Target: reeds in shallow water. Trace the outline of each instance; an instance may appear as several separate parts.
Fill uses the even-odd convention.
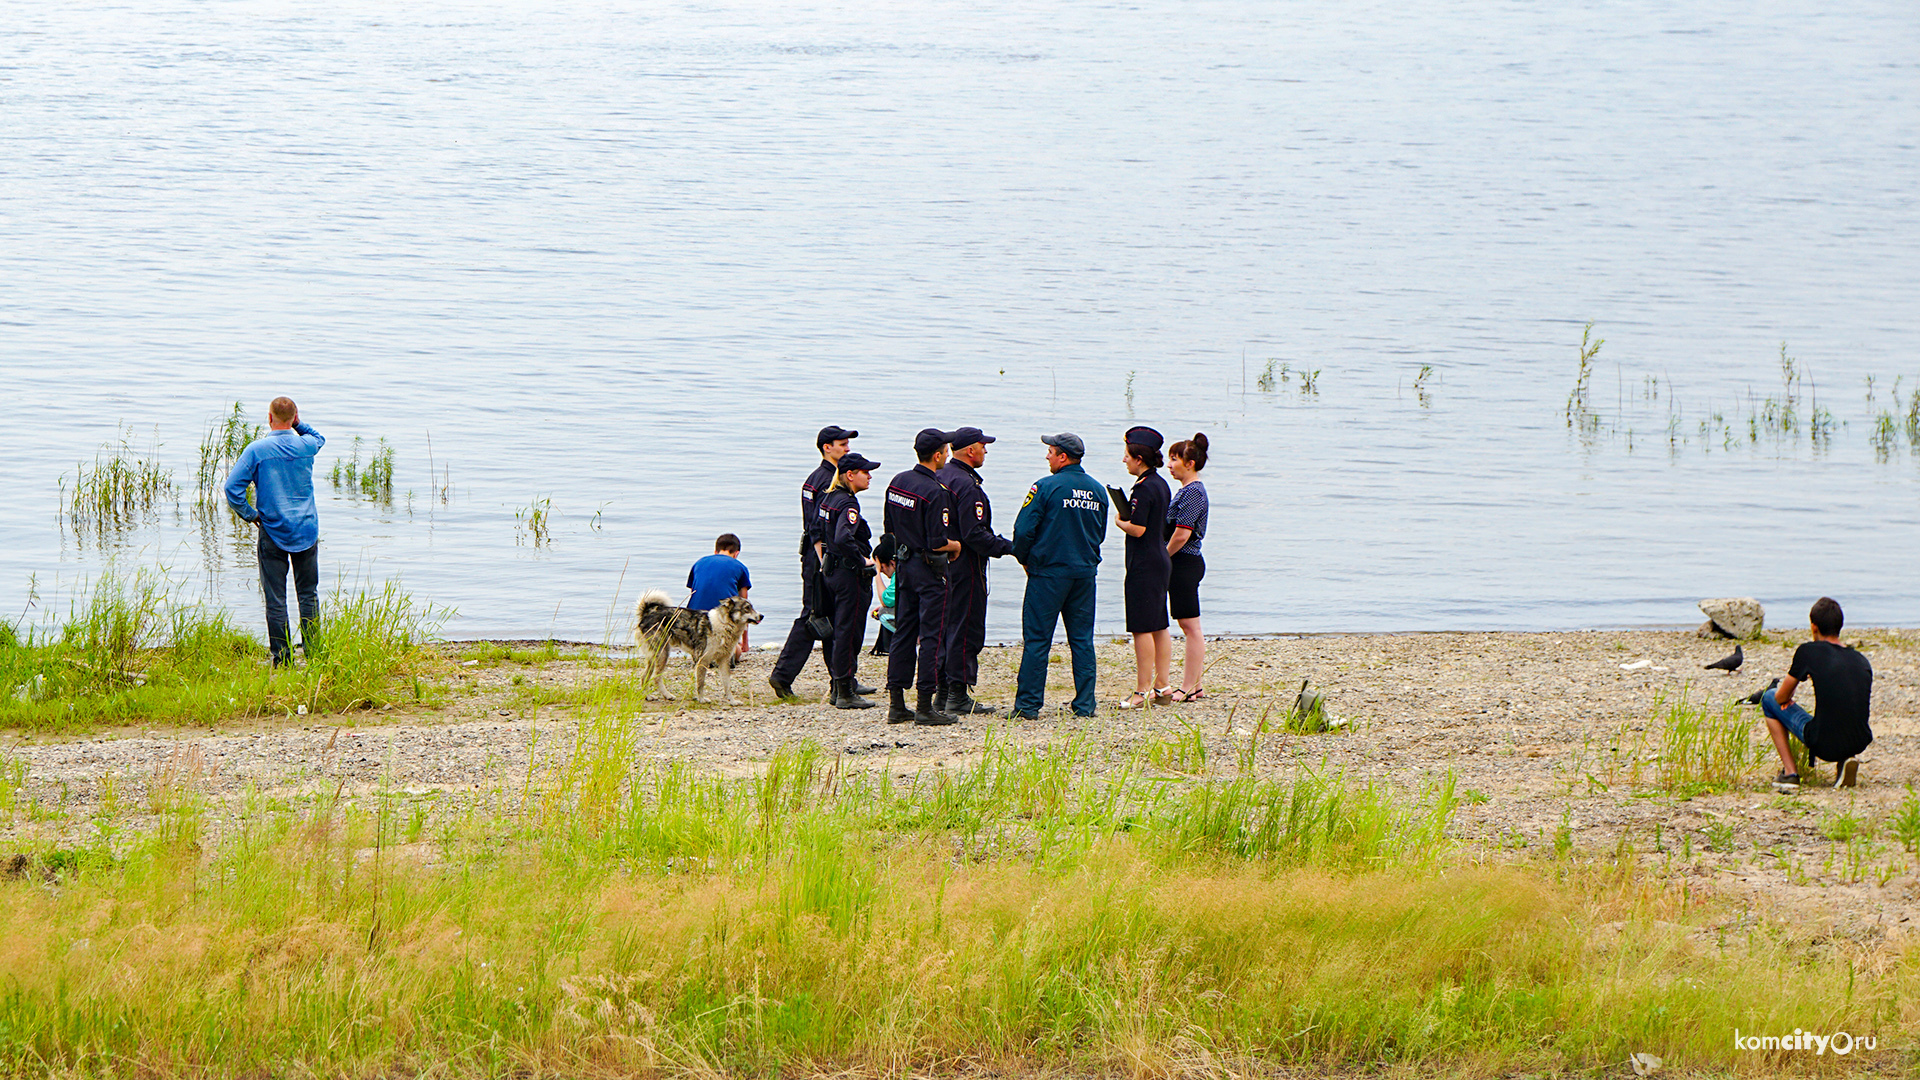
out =
[[[364,466],[360,460],[363,438],[355,435],[349,456],[345,458],[335,457],[329,476],[330,483],[337,489],[384,504],[392,502],[395,451],[382,436]]]
[[[133,447],[128,430],[124,428],[117,444],[104,444],[91,466],[77,465],[72,488],[67,488],[64,476],[61,482],[64,519],[79,540],[101,543],[138,525],[145,516],[176,501],[177,493],[171,470],[159,464],[153,448],[142,454]]]
[[[246,447],[265,433],[265,427],[248,423],[242,403],[235,401],[229,414],[210,425],[200,444],[196,482],[200,502],[212,504],[224,501],[222,488],[232,468]]]

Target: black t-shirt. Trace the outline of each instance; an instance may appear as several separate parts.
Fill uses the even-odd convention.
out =
[[[1817,712],[1806,728],[1806,744],[1822,759],[1836,762],[1859,754],[1874,739],[1868,722],[1873,669],[1867,659],[1855,649],[1817,640],[1798,646],[1787,674],[1796,680],[1813,682],[1817,697]]]

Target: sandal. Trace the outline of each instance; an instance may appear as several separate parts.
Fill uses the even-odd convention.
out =
[[[1131,710],[1145,707],[1151,702],[1145,692],[1136,691],[1119,704],[1118,708],[1122,710]]]
[[[1153,690],[1153,700],[1155,704],[1166,704],[1173,701],[1173,688],[1169,687],[1161,687]]]
[[[1186,703],[1207,700],[1207,695],[1204,688],[1197,688],[1190,692],[1183,689],[1176,689],[1171,692],[1171,701],[1178,703]]]

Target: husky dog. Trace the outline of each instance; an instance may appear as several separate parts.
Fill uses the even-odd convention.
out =
[[[745,597],[728,597],[710,611],[697,611],[671,605],[671,598],[660,590],[645,592],[636,605],[632,637],[635,646],[649,654],[644,676],[649,681],[661,674],[671,649],[677,648],[691,656],[695,674],[695,701],[701,701],[708,669],[718,669],[723,702],[730,703],[730,662],[747,625],[760,623],[764,618]]]

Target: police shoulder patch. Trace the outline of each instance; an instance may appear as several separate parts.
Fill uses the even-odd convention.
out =
[[[859,512],[857,508],[849,508],[847,512],[848,521],[850,525],[856,524],[859,519]]]
[[[976,514],[976,520],[984,520],[985,507],[981,504],[977,503],[975,504]]]

